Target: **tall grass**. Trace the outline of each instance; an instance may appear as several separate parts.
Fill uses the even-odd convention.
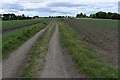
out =
[[[82,41],[82,36],[81,36],[70,27],[66,24],[62,23],[60,23],[60,33],[61,37],[60,40],[63,48],[67,48],[67,49],[72,56],[74,61],[75,61],[79,70],[83,72],[90,77],[99,78],[117,78],[118,76],[118,72],[117,70],[112,68],[105,64],[99,61],[101,60],[97,59],[98,58],[97,55],[94,55],[98,53],[97,52],[95,48],[90,46],[89,44]]]

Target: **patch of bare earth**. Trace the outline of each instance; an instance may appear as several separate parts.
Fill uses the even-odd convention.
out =
[[[98,55],[100,56],[100,60],[105,63],[111,66],[111,67],[118,68],[118,37],[115,37],[110,34],[111,32],[111,30],[108,30],[106,33],[105,31],[100,29],[96,26],[94,24],[92,25],[87,25],[87,22],[86,25],[80,24],[80,22],[76,20],[72,19],[74,20],[70,19],[72,20],[66,20],[66,23],[70,26],[81,35],[83,36],[83,41],[84,41],[90,44],[95,47],[99,54]]]

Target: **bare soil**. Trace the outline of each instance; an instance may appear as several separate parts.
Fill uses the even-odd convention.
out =
[[[87,22],[84,26],[82,23],[81,25],[79,21],[72,19],[70,20],[66,20],[65,22],[70,26],[82,36],[83,36],[83,41],[84,41],[96,47],[96,49],[102,54],[99,54],[100,56],[101,61],[110,65],[113,67],[118,68],[118,38],[116,34],[116,37],[115,37],[111,35],[112,30],[113,29],[104,31],[104,28],[102,31],[102,26],[100,27],[98,27],[93,24],[94,25],[90,24],[92,25],[87,25]],[[117,33],[117,28],[116,31]]]
[[[5,78],[17,78],[20,70],[21,65],[23,64],[27,56],[27,53],[34,43],[38,38],[41,34],[42,36],[42,34],[50,25],[49,23],[49,25],[37,33],[30,39],[20,46],[18,49],[11,53],[9,57],[8,58],[8,59],[3,60],[2,66],[3,64],[2,69],[3,67],[2,71],[3,69],[2,74],[3,72],[2,77]]]
[[[46,56],[45,63],[45,65],[42,72],[38,74],[40,74],[40,76],[38,77],[43,78],[81,78],[84,76],[80,74],[76,68],[74,62],[72,60],[71,56],[67,53],[63,53],[63,51],[60,46],[59,35],[59,28],[58,23],[55,23],[56,26],[55,31],[52,37],[51,38],[49,45],[48,52]]]

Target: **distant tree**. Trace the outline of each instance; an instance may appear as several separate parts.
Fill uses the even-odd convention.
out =
[[[21,17],[22,19],[26,19],[25,15],[23,13]]]
[[[32,18],[28,16],[26,17],[24,14],[16,16],[16,15],[12,13],[13,14],[2,14],[2,20],[21,20],[28,19],[32,19]]]
[[[22,17],[25,17],[24,13],[23,15],[22,13]]]
[[[3,14],[3,18],[1,19],[5,20],[9,20],[10,19],[9,14]]]
[[[97,18],[104,18],[105,20],[106,16],[106,12],[99,11],[101,12],[97,12],[96,15]]]
[[[80,13],[81,14],[77,14],[76,17],[77,18],[83,18],[87,17],[86,14]]]
[[[0,14],[0,19],[2,19],[2,14]]]
[[[16,15],[14,14],[10,14],[10,19],[12,20],[16,20]]]
[[[90,14],[90,16],[88,17],[92,18],[96,18],[96,14]]]
[[[80,16],[80,14],[78,14],[77,13],[76,18],[79,18]]]
[[[82,18],[83,17],[83,13],[80,13],[80,17]]]
[[[108,12],[106,16],[107,19],[111,19],[111,17],[113,13],[109,12]]]
[[[33,19],[38,18],[40,17],[38,16],[34,16]]]
[[[111,15],[112,20],[113,19],[117,19],[118,17],[117,13],[115,13]]]
[[[51,18],[51,16],[48,17]]]
[[[90,14],[89,18],[90,17],[91,18],[95,18],[108,19],[119,19],[120,21],[120,14],[116,13],[114,13],[108,12],[108,13],[100,11],[101,12],[98,12],[94,14]]]
[[[84,14],[83,17],[86,18],[87,16],[88,15]]]
[[[118,20],[120,20],[120,14],[118,14]]]
[[[68,18],[67,14],[65,17],[66,18]]]

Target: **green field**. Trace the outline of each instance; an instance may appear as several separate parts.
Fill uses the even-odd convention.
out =
[[[93,30],[96,30],[97,32],[100,33],[101,31],[105,32],[106,34],[112,35],[112,37],[115,37],[116,38],[118,33],[117,29],[118,30],[118,22],[119,22],[118,20],[109,20],[109,19],[77,19],[77,21],[79,21],[80,24],[81,24],[80,26],[84,26],[85,27],[86,28],[86,27],[92,27]],[[87,26],[85,27],[85,26]],[[94,28],[94,29],[93,28]],[[97,30],[96,29],[97,29]]]
[[[17,28],[29,26],[35,24],[39,23],[44,21],[44,19],[40,18],[42,19],[37,18],[39,19],[35,19],[25,20],[14,20],[6,21],[2,21],[2,30],[5,31]]]
[[[11,52],[16,49],[23,43],[31,37],[36,33],[45,27],[46,25],[47,24],[48,24],[49,23],[45,20],[43,20],[43,22],[37,24],[27,27],[21,28],[11,32],[4,33],[2,39],[3,40],[2,43],[2,54],[3,58],[7,57],[9,54]],[[11,24],[13,24],[12,22]],[[45,24],[43,23],[47,23]]]

